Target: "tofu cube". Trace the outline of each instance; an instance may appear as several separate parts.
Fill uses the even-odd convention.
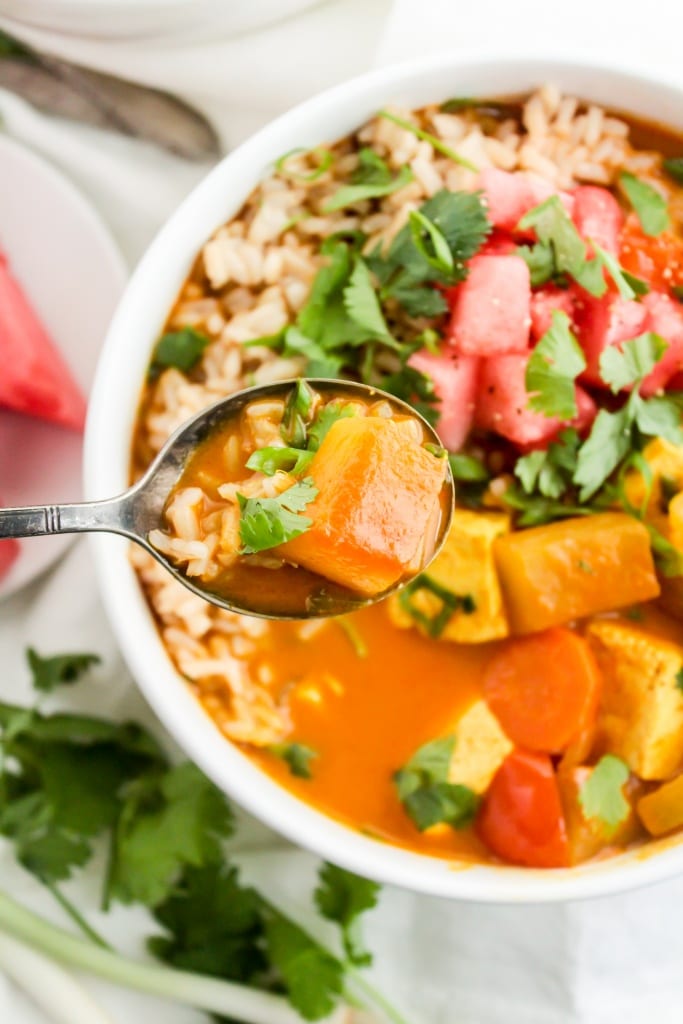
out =
[[[644,780],[665,780],[683,767],[683,693],[679,684],[679,674],[683,668],[683,647],[649,633],[630,624],[614,620],[598,620],[590,624],[587,634],[595,653],[603,677],[601,701],[598,716],[598,743],[603,749],[623,758],[635,774]]]
[[[475,610],[456,609],[439,634],[440,639],[463,643],[480,643],[504,637],[510,633],[493,556],[494,540],[510,531],[510,520],[506,514],[494,512],[484,513],[456,509],[448,536],[440,553],[427,569],[425,575],[438,586],[462,596],[471,596]],[[388,602],[389,614],[395,625],[401,628],[417,626],[424,632],[428,632],[405,607],[407,602],[418,613],[432,620],[443,608],[443,603],[439,597],[427,589],[418,589],[391,596]]]
[[[513,744],[503,731],[498,721],[483,699],[475,701],[455,725],[456,744],[449,768],[449,781],[467,786],[477,793],[484,793],[496,772],[513,748]]]

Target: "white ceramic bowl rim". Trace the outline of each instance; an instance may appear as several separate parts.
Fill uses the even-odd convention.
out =
[[[497,95],[521,92],[547,80],[589,99],[683,128],[683,94],[676,84],[614,67],[561,60],[516,59],[456,61],[446,56],[385,68],[333,88],[278,118],[220,163],[183,203],[158,235],[133,276],[115,316],[101,356],[91,402],[86,435],[85,488],[90,499],[109,496],[127,487],[130,443],[140,389],[153,343],[197,252],[214,229],[233,215],[275,158],[296,145],[308,146],[345,135],[382,106],[394,102],[415,106],[457,95]],[[437,896],[489,902],[548,902],[603,895],[658,881],[683,871],[683,844],[658,844],[605,861],[565,870],[542,871],[490,865],[460,866],[375,841],[318,812],[272,781],[221,735],[172,666],[128,560],[127,544],[116,537],[93,537],[95,560],[105,607],[129,668],[162,723],[188,754],[222,790],[265,823],[294,842],[369,878]]]

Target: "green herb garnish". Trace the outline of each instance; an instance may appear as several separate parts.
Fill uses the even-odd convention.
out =
[[[585,356],[570,328],[570,322],[565,312],[554,310],[552,314],[551,326],[534,349],[527,364],[525,382],[526,388],[530,395],[528,408],[549,417],[557,417],[567,420],[577,415],[574,379],[586,368]]]
[[[188,326],[181,330],[164,334],[156,344],[152,357],[150,368],[151,373],[157,373],[166,368],[173,367],[187,373],[197,364],[210,341],[209,337],[193,328]]]
[[[241,554],[252,554],[275,547],[299,536],[310,528],[312,520],[300,514],[317,495],[318,491],[311,478],[306,478],[274,498],[247,498],[242,494],[237,494],[240,510],[240,535],[242,542]]]
[[[369,652],[367,644],[360,630],[354,621],[347,616],[341,616],[334,619],[336,623],[345,634],[355,653],[360,658],[366,658]]]
[[[394,780],[399,798],[409,816],[420,832],[436,824],[445,823],[456,829],[466,827],[474,819],[479,801],[477,795],[468,787],[448,781],[449,768],[456,742],[454,736],[448,736],[430,742],[419,748],[405,766],[394,774]]]
[[[637,216],[644,233],[653,237],[658,235],[667,229],[670,224],[667,203],[663,196],[652,186],[628,172],[622,172],[619,177],[619,183],[626,195]]]
[[[318,450],[334,423],[341,419],[353,417],[359,414],[357,408],[341,399],[337,400],[333,399],[320,409],[310,427],[308,443],[310,451],[314,452]]]
[[[276,161],[274,166],[277,173],[294,181],[311,182],[318,180],[331,167],[334,160],[334,154],[328,149],[321,146],[309,151],[301,147],[295,148],[287,152]],[[311,159],[317,162],[317,166],[311,172],[304,174],[288,170],[287,163],[292,156],[307,154]]]
[[[476,610],[476,606],[471,595],[459,595],[439,584],[425,573],[419,575],[404,587],[398,595],[400,607],[412,617],[417,623],[423,627],[430,637],[437,638],[441,635],[448,622],[456,610],[460,609],[466,614],[471,614]],[[441,603],[440,609],[434,615],[428,615],[413,603],[413,596],[420,591],[426,591],[438,598]]]
[[[627,818],[630,812],[630,805],[623,794],[623,788],[630,775],[629,767],[621,758],[608,753],[601,758],[579,790],[579,801],[586,819],[597,821],[609,835]]]
[[[384,197],[397,191],[409,184],[414,177],[410,168],[405,166],[394,176],[385,161],[373,149],[365,148],[359,151],[359,166],[351,177],[351,184],[342,187],[323,205],[323,213],[333,212],[366,200]]]
[[[280,430],[280,434],[287,445],[299,449],[305,448],[307,444],[307,427],[312,415],[316,395],[304,379],[299,379],[288,396],[285,405]]]
[[[663,161],[662,166],[666,173],[678,184],[683,184],[683,158],[668,158]]]
[[[377,883],[360,877],[332,864],[325,864],[320,871],[319,877],[320,881],[315,893],[315,903],[323,917],[338,924],[341,930],[344,951],[349,961],[356,966],[369,966],[372,962],[372,957],[365,947],[360,934],[359,925],[361,915],[377,906],[380,887]]]
[[[280,742],[268,746],[269,752],[281,759],[287,764],[292,775],[296,777],[308,779],[312,778],[311,761],[319,756],[316,750],[297,742]]]
[[[532,495],[537,492],[544,497],[554,499],[561,497],[571,485],[581,441],[577,431],[573,429],[567,429],[560,434],[558,440],[550,443],[547,449],[533,451],[518,459],[514,471],[526,495]]]
[[[434,149],[438,152],[464,167],[476,173],[480,169],[467,159],[461,156],[454,150],[434,135],[421,129],[412,123],[400,117],[385,110],[381,110],[377,116],[389,121],[410,132],[418,138],[431,144]]]
[[[314,452],[287,447],[264,447],[253,452],[246,463],[247,468],[260,472],[268,476],[273,476],[276,472],[281,471],[297,476],[304,472],[308,467],[313,457]]]
[[[101,659],[96,654],[64,654],[45,658],[41,656],[32,648],[27,649],[27,658],[33,680],[33,686],[38,690],[44,692],[50,692],[60,685],[76,683],[92,666],[99,664]]]

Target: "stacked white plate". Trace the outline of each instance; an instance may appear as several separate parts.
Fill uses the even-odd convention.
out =
[[[320,0],[0,0],[0,17],[13,19],[17,25],[42,29],[67,35],[124,38],[171,36],[209,28],[228,35],[241,33],[290,16],[314,5]]]

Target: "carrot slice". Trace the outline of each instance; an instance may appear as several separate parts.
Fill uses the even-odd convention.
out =
[[[555,628],[532,636],[513,640],[505,644],[488,665],[484,676],[484,694],[489,706],[512,741],[527,749],[555,753],[562,751],[587,728],[595,714],[600,678],[596,663],[587,641],[566,628]]]
[[[508,756],[496,774],[484,799],[477,821],[477,830],[481,838],[495,855],[513,864],[540,868],[565,867],[569,865],[569,847],[563,813],[556,779],[550,759],[547,755],[517,750]]]

